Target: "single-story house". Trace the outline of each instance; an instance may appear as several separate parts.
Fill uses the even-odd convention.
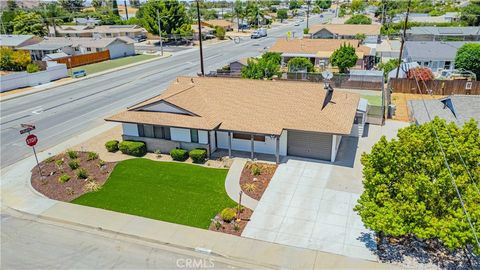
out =
[[[248,64],[248,59],[250,58],[246,57],[248,58],[242,58],[238,60],[233,61],[229,63],[230,73],[233,74],[240,74],[243,67],[247,66]]]
[[[408,21],[410,22],[427,23],[448,23],[458,21],[460,17],[460,13],[458,12],[448,12],[444,14],[437,16],[432,16],[427,13],[410,13],[409,16]],[[405,15],[407,14],[400,14],[396,16],[395,16],[392,21],[396,23],[401,22],[405,20]]]
[[[365,34],[366,37],[363,42],[375,44],[380,43],[381,39],[380,30],[382,25],[376,24],[364,25],[342,24],[318,24],[316,25],[311,25],[308,32],[312,39],[355,39],[356,34]]]
[[[480,27],[471,26],[465,27],[445,27],[425,26],[420,27],[414,27],[406,30],[406,40],[411,41],[438,41],[442,40],[447,41],[480,41]]]
[[[290,39],[280,38],[273,44],[269,50],[271,52],[278,52],[282,54],[282,65],[285,66],[291,58],[298,57],[308,57],[313,64],[321,69],[328,68],[330,64],[329,59],[333,52],[344,44],[349,44],[355,48],[358,59],[357,64],[354,68],[361,69],[370,69],[374,66],[375,56],[374,49],[360,44],[358,40],[321,39]]]
[[[21,49],[30,51],[32,60],[43,60],[48,55],[62,52],[68,55],[76,55],[109,50],[110,56],[111,59],[134,55],[135,51],[133,40],[127,37],[107,38],[77,38],[55,37],[45,37],[41,42],[32,45],[21,47]]]
[[[49,28],[49,36],[56,37],[88,37],[93,38],[98,37],[105,38],[124,37],[128,37],[134,40],[142,37],[146,37],[147,31],[143,28],[139,26],[135,25],[95,25],[89,24],[87,25],[60,25],[53,28],[51,25]]]
[[[403,56],[406,62],[418,62],[419,66],[429,67],[434,72],[442,70],[451,70],[455,69],[455,59],[458,49],[468,42],[454,41],[450,42],[436,41],[406,41]]]
[[[388,62],[389,60],[394,59],[398,59],[399,57],[401,43],[400,40],[395,40],[385,39],[387,40],[382,40],[382,42],[377,46],[376,51],[377,56],[380,57],[382,63]]]
[[[227,20],[219,19],[213,19],[211,20],[203,21],[201,24],[208,27],[213,28],[218,27],[216,26],[221,27],[225,29],[225,31],[232,31],[233,29],[233,23]]]
[[[100,25],[101,21],[101,20],[93,18],[88,17],[86,18],[74,18],[74,23],[78,25]]]
[[[448,122],[454,122],[458,125],[462,126],[466,122],[473,118],[477,121],[478,126],[480,129],[480,96],[476,95],[452,95],[445,98],[437,99],[425,100],[425,105],[422,100],[410,100],[407,102],[411,120],[417,124],[422,124],[430,121],[429,114],[432,119],[437,116],[442,119],[446,120]]]
[[[359,110],[360,94],[335,90],[330,87],[324,88],[323,84],[300,82],[289,82],[218,78],[214,77],[178,77],[163,93],[133,106],[122,112],[106,118],[106,121],[122,123],[124,140],[144,141],[149,151],[159,150],[164,153],[176,148],[190,149],[203,148],[210,154],[219,149],[227,150],[230,157],[233,150],[250,152],[252,158],[258,153],[275,155],[278,163],[281,156],[294,156],[334,161],[343,137],[351,135],[354,128],[363,123],[364,113]]]
[[[41,41],[42,39],[33,35],[13,35],[7,34],[9,35],[0,35],[0,46],[3,47],[8,47],[15,50],[23,46],[25,46],[35,44]]]

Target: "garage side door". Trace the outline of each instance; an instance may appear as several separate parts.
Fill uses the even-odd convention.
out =
[[[310,132],[292,131],[288,131],[288,138],[287,149],[288,155],[302,157],[318,159],[327,160],[331,160],[332,135],[328,134]]]

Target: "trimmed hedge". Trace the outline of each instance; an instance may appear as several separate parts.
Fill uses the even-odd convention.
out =
[[[171,156],[173,160],[180,161],[184,161],[188,159],[188,152],[186,150],[182,149],[172,149],[170,152],[170,156]]]
[[[136,141],[123,141],[118,144],[118,149],[124,154],[140,157],[145,155],[147,151],[146,145],[144,142]]]
[[[205,149],[194,149],[189,152],[189,154],[190,158],[196,163],[201,163],[205,162],[205,161],[207,157],[207,150]]]
[[[119,150],[118,143],[119,145],[119,141],[115,140],[110,140],[105,143],[105,146],[108,152],[115,152]]]

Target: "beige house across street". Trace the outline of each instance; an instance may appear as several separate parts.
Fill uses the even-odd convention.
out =
[[[300,82],[268,81],[206,77],[178,77],[164,93],[133,106],[122,112],[106,118],[106,121],[119,122],[123,125],[123,140],[145,141],[148,151],[160,150],[163,154],[178,147],[189,150],[196,148],[205,148],[210,154],[220,149],[227,150],[230,157],[233,150],[250,152],[252,158],[258,153],[274,155],[278,163],[281,156],[295,156],[334,161],[343,136],[350,136],[353,130],[364,124],[365,114],[364,110],[359,110],[360,96],[355,93],[325,89],[322,84]]]
[[[88,37],[92,38],[97,37],[107,38],[120,37],[128,37],[135,40],[135,39],[146,36],[147,32],[144,28],[136,25],[94,25],[90,24],[88,25],[60,25],[55,27],[49,26],[49,36],[54,37]]]
[[[357,34],[364,34],[366,37],[363,42],[366,43],[380,43],[381,39],[380,31],[382,26],[378,24],[363,25],[347,24],[319,24],[310,26],[308,34],[314,39],[354,39]]]

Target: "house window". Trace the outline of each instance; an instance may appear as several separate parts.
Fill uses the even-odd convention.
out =
[[[85,49],[89,52],[92,50],[90,49],[92,48],[88,47]]]
[[[139,137],[144,137],[144,129],[142,124],[139,124],[137,125]]]
[[[110,33],[106,33],[106,35],[105,33],[106,37],[111,37],[113,35]]]
[[[444,69],[445,69],[449,70],[451,66],[451,61],[445,61]]]
[[[233,138],[236,139],[247,140],[251,140],[251,136],[250,134],[240,133],[233,133]],[[265,136],[255,135],[254,136],[254,141],[258,141],[265,142]]]
[[[101,52],[101,48],[96,48],[96,52]]]
[[[155,126],[154,127],[154,137],[159,139],[163,139],[170,140],[170,129],[169,127]]]
[[[198,135],[198,130],[196,129],[190,129],[191,138],[191,142],[197,143],[199,142]]]
[[[357,114],[354,119],[354,124],[362,124],[363,122],[363,114]]]
[[[143,125],[144,133],[144,137],[153,138],[155,137],[154,131],[154,127],[151,125]]]

